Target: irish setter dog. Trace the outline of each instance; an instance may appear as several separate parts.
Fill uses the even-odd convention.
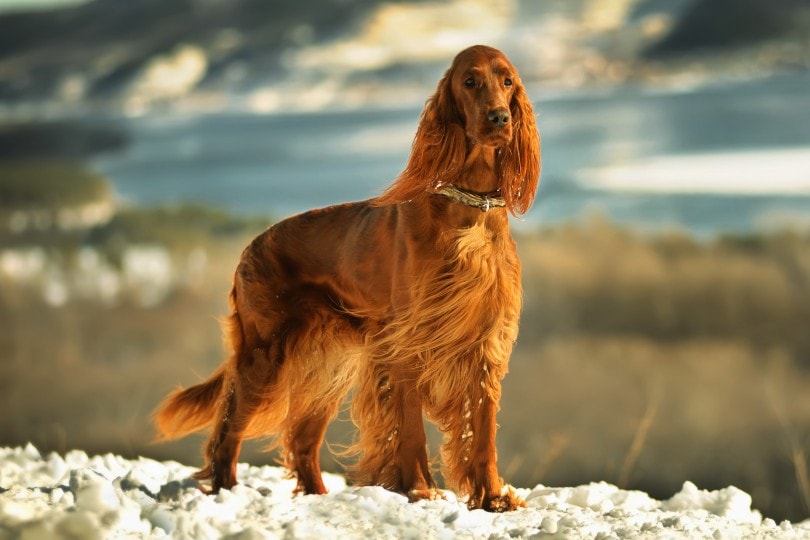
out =
[[[230,296],[231,313],[223,326],[233,354],[206,382],[170,394],[155,413],[156,426],[163,439],[170,439],[213,426],[204,453],[206,462],[195,478],[210,484],[210,492],[235,486],[237,459],[243,439],[270,435],[282,450],[283,462],[297,480],[296,493],[325,494],[318,457],[326,428],[348,391],[355,389],[351,414],[359,430],[352,478],[360,485],[378,485],[407,495],[411,501],[441,497],[428,462],[423,413],[445,434],[441,452],[446,486],[468,496],[468,507],[500,512],[524,505],[499,476],[496,461],[496,414],[508,361],[517,334],[521,300],[520,267],[507,216],[524,214],[533,203],[540,172],[540,142],[532,107],[516,70],[502,52],[486,46],[474,46],[459,52],[423,111],[406,168],[381,197],[315,210],[280,221],[253,240],[240,257]]]

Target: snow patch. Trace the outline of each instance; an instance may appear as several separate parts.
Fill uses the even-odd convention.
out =
[[[400,80],[388,85],[383,80],[358,84],[354,79],[359,75],[410,64],[446,62],[462,49],[476,43],[498,43],[510,30],[517,7],[515,0],[452,0],[448,2],[382,3],[374,9],[355,34],[336,40],[289,49],[281,58],[290,75],[280,84],[269,85],[250,93],[247,98],[248,109],[264,115],[276,111],[315,111],[336,107],[359,108],[374,104],[415,106],[424,99],[424,84],[418,80],[412,83]],[[310,42],[311,27],[304,25],[293,29],[292,33],[301,44]]]
[[[152,59],[141,71],[132,83],[129,96],[126,104],[127,112],[132,115],[140,114],[152,103],[183,97],[193,90],[206,74],[208,67],[208,59],[205,53],[200,47],[183,43],[170,52]]]
[[[514,0],[455,0],[448,2],[400,3],[385,3],[380,5],[356,35],[346,39],[322,45],[304,47],[288,60],[297,69],[321,69],[328,72],[342,72],[380,69],[400,62],[429,61],[443,60],[465,47],[478,42],[486,43],[496,41],[508,30],[515,9]]]
[[[0,448],[0,538],[222,538],[256,539],[273,538],[298,539],[323,538],[435,538],[439,539],[532,538],[741,538],[745,537],[791,539],[810,538],[810,520],[795,524],[764,519],[751,506],[751,496],[734,487],[704,492],[688,481],[669,501],[658,501],[639,491],[627,491],[603,482],[568,488],[537,487],[517,490],[529,507],[508,514],[492,514],[479,510],[471,511],[450,491],[445,499],[410,504],[404,496],[376,487],[348,487],[341,476],[326,474],[324,480],[331,493],[323,496],[291,496],[295,482],[279,467],[238,465],[239,485],[212,497],[200,492],[190,477],[194,469],[176,462],[160,462],[145,458],[130,460],[114,455],[90,456],[80,451],[43,456],[31,444],[23,448]]]
[[[655,156],[634,161],[579,171],[578,176],[586,187],[615,191],[653,193],[685,193],[755,195],[810,195],[810,146],[783,149],[709,153],[668,156]]]
[[[193,288],[200,285],[208,262],[207,253],[201,248],[195,248],[185,256],[172,256],[166,248],[159,245],[138,244],[126,246],[117,257],[121,260],[114,264],[109,255],[86,245],[70,255],[46,250],[41,247],[0,249],[0,282],[7,281],[39,290],[43,299],[52,306],[61,306],[72,300],[97,300],[107,305],[113,305],[125,297],[131,297],[139,306],[147,308],[159,305],[175,290],[181,287]]]

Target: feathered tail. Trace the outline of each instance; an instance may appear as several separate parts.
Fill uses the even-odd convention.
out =
[[[172,392],[160,405],[154,413],[154,421],[158,432],[157,441],[176,439],[209,426],[215,419],[215,413],[219,404],[225,378],[225,366],[223,365],[202,383],[188,388],[179,388]]]

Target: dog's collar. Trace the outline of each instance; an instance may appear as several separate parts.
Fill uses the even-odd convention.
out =
[[[443,187],[436,193],[467,206],[479,209],[484,212],[487,212],[493,208],[506,206],[506,202],[500,195],[500,190],[486,193],[482,193],[464,189],[452,184]]]

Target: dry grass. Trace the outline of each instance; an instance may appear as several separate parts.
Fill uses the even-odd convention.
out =
[[[806,462],[798,449],[806,448],[810,434],[810,343],[805,325],[810,318],[810,238],[792,232],[752,238],[725,238],[704,245],[678,232],[646,239],[595,218],[583,223],[545,231],[519,239],[527,298],[519,344],[506,383],[501,435],[507,450],[541,457],[550,445],[550,435],[565,430],[572,443],[548,473],[539,477],[528,466],[516,471],[521,483],[569,484],[597,479],[616,479],[620,485],[645,489],[665,498],[688,478],[707,488],[734,484],[753,493],[756,505],[774,517],[805,517]],[[771,393],[780,396],[780,414],[769,402]]]
[[[755,506],[772,518],[806,519],[810,497],[806,450],[810,445],[810,353],[810,239],[792,234],[701,243],[677,233],[651,238],[638,237],[597,219],[585,223],[527,234],[518,239],[523,261],[526,299],[519,343],[506,378],[500,415],[499,454],[505,479],[516,485],[569,485],[605,479],[668,498],[688,479],[707,489],[735,485],[753,494]],[[248,237],[235,235],[210,242],[205,289],[178,292],[157,309],[71,304],[59,309],[48,308],[14,287],[0,283],[0,409],[0,444],[36,443],[41,449],[64,451],[70,448],[177,459],[199,464],[200,437],[161,446],[151,446],[150,412],[163,395],[175,385],[194,383],[214,369],[223,357],[217,318],[223,314],[232,268]],[[242,459],[269,464],[275,457],[259,454],[259,445],[248,445]],[[329,430],[331,443],[347,442],[349,425],[341,422]],[[325,456],[325,468],[335,470],[337,465]]]
[[[798,447],[793,449],[793,462],[796,474],[797,483],[800,489],[800,491],[805,510],[810,514],[810,475],[808,474],[807,459],[804,449]]]
[[[524,265],[524,282],[526,287],[528,332],[534,338],[575,333],[618,335],[631,334],[667,341],[704,337],[727,339],[742,337],[757,348],[788,347],[796,359],[810,367],[810,333],[806,332],[804,321],[810,320],[810,238],[788,233],[764,237],[720,240],[705,246],[678,232],[645,240],[596,218],[582,225],[563,227],[520,239],[519,244]]]
[[[509,479],[520,485],[568,485],[600,480],[618,481],[627,488],[644,489],[659,497],[669,497],[688,479],[707,489],[735,485],[753,494],[756,506],[773,518],[807,518],[802,506],[790,446],[785,444],[782,428],[769,407],[765,381],[779,388],[789,403],[788,413],[805,438],[810,434],[810,396],[806,396],[810,375],[805,371],[779,365],[785,357],[777,352],[759,354],[740,343],[700,340],[674,344],[635,338],[555,338],[531,352],[521,350],[515,357],[504,390],[500,438],[501,458],[510,461],[512,454],[522,454],[526,464]],[[571,443],[542,477],[529,466],[546,454],[553,434],[565,432]],[[650,405],[650,388],[661,389],[653,418]]]
[[[617,485],[621,487],[628,486],[633,469],[641,454],[644,448],[657,413],[658,405],[657,401],[650,401],[648,404],[644,413],[640,419],[629,449],[626,455],[618,476]]]

